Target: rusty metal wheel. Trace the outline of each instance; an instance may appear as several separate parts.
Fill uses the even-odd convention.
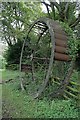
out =
[[[26,65],[25,79],[26,81],[25,86],[26,84],[26,91],[35,98],[39,97],[43,92],[46,93],[46,95],[50,93],[54,96],[57,95],[58,95],[64,91],[65,87],[68,83],[68,79],[70,78],[73,68],[73,62],[69,61],[69,57],[66,53],[67,41],[67,37],[65,33],[62,29],[58,22],[52,20],[48,18],[41,18],[39,19],[33,23],[29,30],[26,38],[24,41],[21,54],[20,63],[20,70],[22,70],[23,66]],[[61,88],[63,91],[59,93],[59,88]],[[58,83],[58,82],[59,79],[59,84],[55,84]],[[62,88],[62,86],[64,86],[63,89]],[[70,66],[71,64],[71,68]],[[68,75],[67,73],[68,71]],[[57,89],[58,91],[56,91]],[[44,91],[45,89],[45,92]]]

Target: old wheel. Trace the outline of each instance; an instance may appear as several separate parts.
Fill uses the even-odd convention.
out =
[[[26,79],[27,84],[26,84],[28,89],[28,93],[33,95],[33,97],[36,93],[38,96],[38,91],[40,95],[40,92],[41,94],[44,89],[45,88],[50,76],[53,63],[54,57],[54,52],[55,40],[52,39],[54,39],[53,30],[51,30],[51,24],[50,26],[49,21],[47,18],[47,22],[46,24],[46,19],[41,19],[41,20],[34,23],[31,27],[28,33],[27,38],[24,42],[22,50],[22,55],[24,59],[25,56],[25,61],[24,62],[22,58],[21,57],[22,61],[21,59],[21,65],[25,63],[27,66]],[[25,55],[25,51],[27,51],[27,54]],[[27,68],[30,67],[29,69]]]
[[[26,91],[35,98],[39,97],[44,90],[45,90],[46,96],[48,92],[50,95],[57,96],[60,94],[62,94],[66,86],[69,82],[69,79],[73,70],[73,64],[74,62],[69,61],[69,57],[66,53],[67,41],[67,37],[65,33],[62,29],[58,22],[52,20],[47,18],[40,18],[40,19],[33,23],[33,24],[28,32],[26,39],[24,41],[21,54],[20,65],[20,70],[24,70],[22,69],[26,68],[26,73],[24,79],[26,87]]]

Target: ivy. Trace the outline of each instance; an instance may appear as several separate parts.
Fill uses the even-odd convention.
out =
[[[78,52],[79,46],[78,48],[79,44],[79,41],[76,37],[73,31],[69,26],[67,23],[60,22],[61,25],[63,29],[64,29],[68,36],[68,41],[67,45],[68,47],[67,52],[72,60],[76,60],[74,59],[79,55],[77,54]]]

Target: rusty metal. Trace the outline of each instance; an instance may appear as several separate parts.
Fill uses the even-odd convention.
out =
[[[55,32],[55,38],[58,39],[66,41],[68,37],[66,35],[60,34],[59,34]]]
[[[54,27],[54,32],[59,34],[66,35],[66,34],[63,30],[59,29],[55,29]]]
[[[55,48],[55,52],[62,53],[66,54],[66,47],[57,46],[56,44]]]
[[[56,39],[55,43],[57,46],[66,47],[67,47],[67,41],[63,41],[63,40]]]
[[[70,59],[69,55],[59,53],[55,52],[55,60],[64,61],[70,61]]]

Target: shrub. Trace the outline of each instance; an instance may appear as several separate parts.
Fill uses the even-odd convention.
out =
[[[10,45],[6,51],[5,50],[4,56],[6,60],[7,64],[8,65],[15,64],[19,64],[20,56],[22,47],[23,41],[20,41],[20,39],[17,43],[11,46]]]
[[[4,69],[5,68],[5,64],[6,64],[5,60],[2,55],[1,57],[0,55],[0,69]]]

